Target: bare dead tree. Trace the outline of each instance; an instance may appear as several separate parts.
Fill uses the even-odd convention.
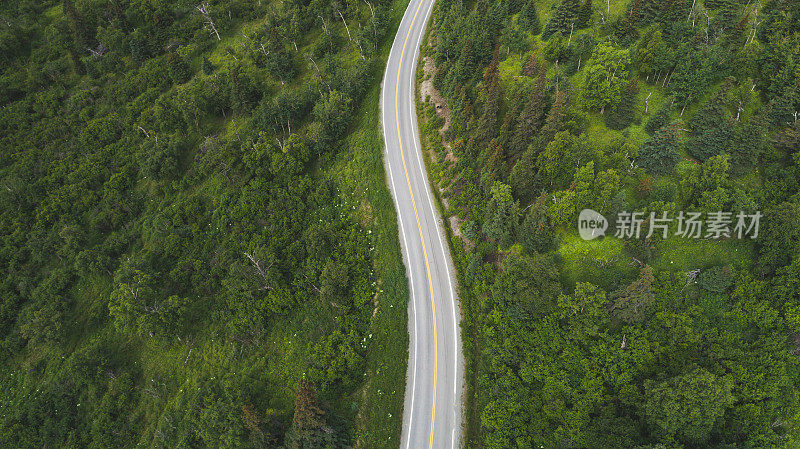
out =
[[[138,302],[139,300],[139,288],[131,285],[126,285],[129,292],[134,300],[134,301]]]
[[[142,127],[138,125],[137,124],[138,129],[142,131],[148,139],[149,137],[150,139],[150,134]]]
[[[349,33],[349,28],[342,14],[338,8],[336,10],[345,27],[346,31],[347,32],[349,41],[352,42],[352,38],[350,32]]]
[[[261,52],[263,53],[265,57],[268,57],[269,53],[265,48],[262,42],[259,42]]]
[[[143,305],[144,310],[148,313],[152,315],[153,315],[157,314],[160,309],[160,303],[156,300],[155,299],[153,303],[151,306]]]
[[[309,284],[312,288],[317,294],[321,294],[321,290],[312,282],[311,281],[307,275],[303,274],[304,277]]]
[[[375,16],[374,9],[371,3],[366,0],[363,1],[369,6],[371,13],[371,19],[373,27],[373,32],[375,39],[375,46],[377,49],[377,27],[375,21]]]
[[[203,17],[205,21],[204,26],[210,32],[214,34],[219,41],[221,38],[215,25],[215,24],[208,11],[208,3],[204,1],[195,7]]]
[[[753,10],[753,15],[754,19],[752,23],[752,28],[746,41],[743,47],[747,47],[752,41],[754,41],[757,33],[757,29],[763,20],[763,18],[761,21],[757,20],[759,11],[759,8],[761,5],[760,1],[758,4],[754,5]],[[745,10],[748,8],[746,6]],[[749,8],[749,2],[748,5]]]
[[[570,33],[567,46],[568,48],[570,45],[574,30],[574,22],[573,22],[569,25],[571,25],[570,29]]]
[[[332,90],[330,86],[324,79],[320,70],[318,66],[311,56],[307,54],[306,53],[306,58],[312,63],[316,70],[319,78],[326,86],[329,90],[330,91]]]
[[[330,34],[324,19],[321,15],[316,16],[319,17],[321,19],[322,23],[323,31],[324,29],[325,33],[329,35]]]
[[[245,252],[244,255],[253,265],[257,273],[261,276],[263,280],[265,285],[260,289],[265,290],[274,290],[268,283],[268,270],[274,265],[274,261],[267,266],[263,266],[265,262],[259,259],[255,256],[253,252]]]
[[[193,335],[191,338],[187,338],[187,344],[189,344],[189,350],[182,366],[186,366],[188,362],[190,356],[193,350],[193,348],[195,344],[195,338]]]
[[[701,269],[697,269],[695,270],[689,271],[687,274],[687,281],[682,290],[684,289],[697,279],[698,275],[700,274],[702,270]]]

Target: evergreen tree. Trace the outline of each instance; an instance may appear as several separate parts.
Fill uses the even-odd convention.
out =
[[[702,108],[695,113],[689,123],[692,132],[687,146],[689,154],[703,162],[710,157],[727,152],[734,134],[734,128],[730,118],[721,104],[722,92],[705,103]]]
[[[209,75],[213,73],[215,69],[214,65],[213,64],[206,56],[203,56],[201,66],[202,70],[205,75]]]
[[[668,98],[664,101],[656,112],[647,121],[644,128],[647,133],[652,134],[670,122],[670,115],[673,109],[673,105],[672,100]]]
[[[192,76],[191,68],[185,59],[176,53],[174,51],[168,55],[168,60],[170,77],[175,84],[182,84],[188,81]]]
[[[681,145],[680,122],[676,121],[660,129],[650,138],[642,144],[639,150],[639,154],[638,165],[650,173],[655,174],[667,174],[671,172],[680,159],[678,151]]]
[[[528,0],[523,7],[518,16],[518,22],[521,28],[525,31],[535,35],[539,34],[541,27],[536,5],[536,0]]]
[[[318,401],[316,392],[313,387],[308,381],[299,380],[296,389],[295,409],[292,424],[286,436],[284,445],[285,449],[333,449],[341,447],[338,436],[328,423],[325,414]]]
[[[510,156],[513,160],[523,153],[534,140],[536,134],[542,125],[542,121],[545,115],[547,87],[545,79],[545,71],[541,70],[537,80],[529,97],[526,105],[519,117],[510,148]]]
[[[581,6],[578,0],[561,0],[552,17],[545,27],[542,36],[546,40],[555,33],[559,31],[566,35],[573,31],[578,23]]]
[[[85,47],[88,37],[85,22],[76,9],[71,0],[62,0],[62,8],[65,15],[69,21],[69,25],[72,35],[72,45],[69,46],[69,53],[73,63],[76,73],[81,74],[85,72],[83,64],[80,60],[79,56]]]
[[[475,145],[482,147],[487,146],[490,140],[495,137],[497,131],[497,123],[503,94],[500,86],[499,77],[499,45],[495,50],[492,60],[484,73],[483,80],[483,87],[480,93],[480,96],[483,107],[483,112],[478,121],[474,136],[475,140]]]
[[[636,101],[639,90],[637,79],[632,79],[626,86],[622,94],[620,102],[612,109],[610,113],[605,116],[605,122],[608,127],[615,130],[621,130],[626,128],[632,124],[636,118]]]
[[[537,136],[538,151],[540,151],[545,148],[550,141],[552,141],[556,134],[564,129],[564,123],[566,115],[569,96],[566,91],[562,91],[557,94],[552,106],[548,112],[545,122]]]
[[[505,181],[506,174],[505,155],[503,148],[498,139],[492,139],[484,154],[482,154],[481,160],[486,162],[482,164],[481,175],[481,184],[485,187],[491,187],[495,181]]]
[[[584,4],[580,9],[578,14],[577,25],[578,28],[584,28],[588,26],[591,19],[592,14],[593,10],[593,4],[592,0],[585,0]]]
[[[514,165],[508,179],[508,183],[512,187],[515,197],[521,200],[523,203],[535,196],[534,189],[537,183],[538,178],[536,166],[536,161],[538,153],[532,144],[523,154],[521,158]]]
[[[517,228],[519,217],[519,203],[514,200],[509,186],[496,180],[491,188],[491,199],[487,205],[486,214],[490,217],[483,225],[483,231],[489,238],[498,242],[501,248],[505,248],[512,245]]]
[[[765,142],[765,117],[763,113],[759,113],[751,118],[748,122],[741,126],[737,127],[735,134],[730,146],[731,162],[732,167],[738,172],[750,171],[755,167],[764,148]]]
[[[797,107],[800,103],[796,89],[793,87],[783,89],[783,93],[772,101],[769,116],[771,126],[778,128],[793,124],[797,121],[795,114],[798,109]]]
[[[530,254],[537,253],[543,254],[556,249],[556,238],[553,227],[546,215],[547,208],[546,206],[547,196],[540,196],[531,207],[522,223],[520,228],[518,238],[526,252]]]

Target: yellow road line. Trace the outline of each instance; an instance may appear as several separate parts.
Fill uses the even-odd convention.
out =
[[[403,149],[399,121],[399,109],[398,102],[400,75],[405,50],[410,34],[423,1],[420,2],[416,9],[407,33],[404,40],[398,65],[395,95],[395,107],[398,141],[405,175],[420,236],[421,243],[426,269],[429,286],[431,302],[434,342],[434,363],[433,386],[432,409],[429,442],[429,449],[432,449],[433,445],[434,426],[436,406],[436,389],[438,365],[438,343],[436,321],[436,312],[434,298],[434,293],[428,257],[419,217],[411,185]],[[409,432],[409,439],[412,437]]]

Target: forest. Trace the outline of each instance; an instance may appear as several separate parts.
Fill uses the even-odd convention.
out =
[[[406,307],[408,294],[391,199],[383,177],[382,146],[376,116],[381,69],[405,2],[382,0],[210,0],[206,1],[122,0],[20,0],[0,4],[0,386],[0,448],[294,448],[395,447],[399,439],[407,355]]]
[[[437,0],[418,69],[418,108],[430,179],[438,187],[440,208],[451,224],[448,233],[459,278],[467,372],[466,447],[493,449],[526,448],[714,449],[791,448],[800,446],[800,125],[800,3],[790,0]],[[756,238],[687,239],[658,233],[623,239],[610,235],[590,241],[578,237],[578,213],[589,207],[615,222],[623,211],[708,213],[728,211],[764,214]]]

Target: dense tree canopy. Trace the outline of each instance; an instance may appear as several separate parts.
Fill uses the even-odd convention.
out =
[[[799,72],[800,10],[794,1],[774,0],[759,3],[734,0],[685,1],[633,0],[624,2],[530,1],[516,9],[492,0],[475,2],[437,1],[428,44],[421,46],[437,65],[432,80],[447,102],[450,126],[443,135],[448,149],[430,163],[451,221],[461,225],[451,240],[462,287],[465,350],[468,362],[468,448],[788,448],[798,446],[800,298],[798,285],[800,177]],[[664,212],[675,218],[681,210],[690,215],[732,211],[732,230],[738,214],[762,214],[758,237],[708,239],[675,236],[677,220],[665,235],[657,226]],[[577,234],[577,217],[586,207],[602,213],[610,222],[604,237],[584,242]],[[639,238],[615,237],[614,229],[625,222],[624,211],[642,217]],[[433,110],[421,107],[427,145],[441,145]],[[486,34],[498,14],[504,14],[504,34]],[[481,116],[491,103],[491,127]],[[509,36],[525,36],[517,45],[507,43]]]
[[[376,87],[388,28],[397,25],[388,10],[403,10],[405,3],[374,0],[354,2],[186,1],[23,1],[0,4],[0,340],[0,447],[122,448],[127,447],[328,448],[351,447],[358,433],[361,443],[377,448],[399,433],[399,418],[385,418],[402,406],[401,395],[383,395],[389,384],[402,388],[401,376],[405,365],[405,301],[401,271],[387,279],[378,273],[399,269],[378,259],[400,261],[399,248],[377,244],[376,231],[393,234],[391,206],[375,200],[388,191],[369,192],[365,179],[378,179],[380,146],[345,139],[368,90]],[[398,310],[396,330],[376,324],[387,312],[377,310],[377,304]],[[376,162],[353,168],[348,165],[356,156]],[[363,427],[377,428],[364,437]]]

